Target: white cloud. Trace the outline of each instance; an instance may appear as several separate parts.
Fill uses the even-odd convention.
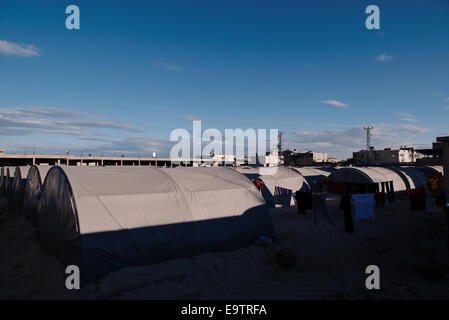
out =
[[[183,69],[183,68],[176,65],[163,63],[162,62],[160,63],[156,63],[155,65],[156,67],[172,71],[182,71]]]
[[[346,104],[342,102],[335,100],[322,100],[321,103],[327,104],[340,108],[348,108],[350,107]]]
[[[406,124],[402,125],[398,125],[396,128],[398,131],[413,134],[420,134],[425,133],[430,131],[429,129],[420,127],[418,126]]]
[[[413,115],[406,113],[395,113],[395,115],[401,117],[401,120],[406,121],[413,122],[417,122],[417,120]]]
[[[379,55],[375,58],[378,62],[379,61],[383,62],[388,61],[393,59],[393,56],[392,55],[382,54],[380,55]]]
[[[7,55],[17,56],[22,57],[30,57],[37,56],[40,54],[40,50],[34,46],[33,45],[25,44],[19,44],[2,40],[0,40],[0,54]]]

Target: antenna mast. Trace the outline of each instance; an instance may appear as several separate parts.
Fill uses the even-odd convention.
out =
[[[367,127],[363,127],[363,128],[366,132],[366,145],[367,151],[369,151],[371,147],[371,142],[373,126],[369,126]]]

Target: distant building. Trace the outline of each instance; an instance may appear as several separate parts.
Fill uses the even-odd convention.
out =
[[[265,166],[269,167],[278,166],[281,164],[281,160],[279,156],[280,155],[274,154],[268,153],[267,155],[266,153],[264,160],[262,164]]]
[[[210,154],[210,156],[212,159],[213,164],[214,166],[223,165],[233,165],[235,161],[235,155],[224,155],[220,153],[214,153]]]
[[[443,142],[433,142],[432,147],[431,149],[423,149],[415,150],[421,155],[420,159],[417,159],[417,164],[420,165],[439,165],[443,164],[442,156],[443,146]]]
[[[386,148],[383,150],[376,150],[372,149],[368,150],[363,150],[353,153],[353,159],[355,163],[360,164],[366,164],[370,165],[381,164],[387,164],[410,163],[415,163],[419,157],[418,153],[413,147],[409,147],[403,146],[398,149]]]
[[[4,151],[2,150],[0,150],[0,154],[4,154]]]
[[[289,165],[293,164],[299,166],[315,165],[321,163],[328,163],[330,159],[334,159],[329,157],[327,153],[314,152],[310,151],[302,151],[294,149],[295,150],[286,150],[282,152],[285,165]]]

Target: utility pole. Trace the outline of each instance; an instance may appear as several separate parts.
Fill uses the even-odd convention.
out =
[[[366,145],[367,151],[369,151],[371,147],[371,141],[373,126],[362,127],[366,132]]]

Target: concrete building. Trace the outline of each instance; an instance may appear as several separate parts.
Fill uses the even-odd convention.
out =
[[[222,165],[226,165],[230,166],[234,164],[236,159],[235,155],[224,155],[220,153],[213,153],[209,155],[212,161],[212,165],[217,166]]]
[[[281,160],[279,156],[279,155],[270,153],[266,155],[265,156],[264,160],[262,164],[267,167],[270,167],[277,166],[281,165]]]
[[[127,157],[123,156],[119,157],[95,156],[57,155],[25,154],[8,154],[2,153],[0,156],[0,166],[16,166],[39,165],[56,165],[79,166],[158,166],[162,167],[181,166],[192,166],[194,162],[203,165],[209,165],[213,163],[213,159],[179,159],[180,163],[175,163],[169,158],[156,158],[134,157]]]
[[[414,163],[415,163],[419,156],[418,152],[412,147],[403,146],[398,149],[386,148],[383,150],[376,150],[372,149],[368,150],[363,150],[353,153],[353,159],[356,164],[370,165],[385,164]]]
[[[285,164],[287,165],[306,166],[315,165],[321,163],[325,163],[329,162],[329,157],[327,153],[314,152],[310,151],[302,151],[294,149],[292,150],[286,150],[282,152]]]
[[[443,147],[443,142],[433,142],[432,144],[432,148],[430,149],[422,149],[416,150],[421,156],[417,161],[417,165],[442,165],[443,163],[442,157]]]

